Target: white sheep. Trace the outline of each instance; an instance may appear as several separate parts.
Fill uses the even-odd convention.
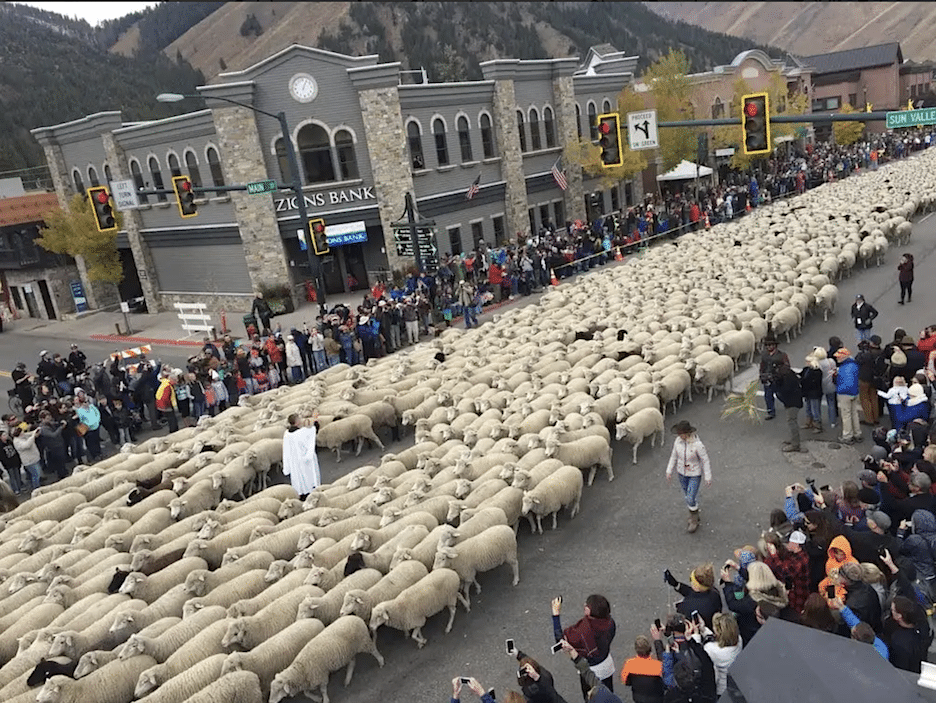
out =
[[[305,645],[325,629],[324,623],[316,619],[302,619],[294,621],[244,652],[237,651],[228,655],[224,662],[221,671],[223,675],[235,671],[251,671],[259,677],[260,685],[264,695],[268,695],[271,683],[276,674],[283,670],[283,662],[293,661]]]
[[[438,568],[431,571],[422,579],[402,592],[393,600],[378,604],[372,610],[369,626],[376,644],[377,630],[385,625],[409,634],[421,649],[428,641],[422,636],[421,631],[427,619],[447,607],[450,615],[444,632],[450,632],[454,621],[457,603],[461,602],[468,612],[471,605],[461,593],[461,580],[458,573],[450,569]]]
[[[146,695],[153,691],[170,679],[188,669],[209,656],[220,653],[226,653],[221,645],[221,640],[227,626],[227,617],[222,617],[202,629],[174,651],[164,662],[156,664],[141,672],[135,688],[135,696],[141,696]]]
[[[119,650],[118,654],[121,659],[126,659],[143,654],[153,657],[158,664],[165,661],[186,642],[211,624],[227,617],[224,608],[218,606],[214,607],[203,608],[189,617],[181,620],[158,635],[147,635],[143,633],[131,635],[127,641]]]
[[[339,617],[346,593],[351,590],[360,589],[366,590],[379,582],[384,575],[375,569],[363,568],[344,578],[322,596],[314,596],[306,597],[299,605],[296,618],[317,618],[327,625],[331,624]]]
[[[345,685],[349,684],[353,675],[355,658],[358,653],[370,653],[383,667],[384,659],[369,636],[367,625],[357,616],[343,616],[334,621],[300,650],[290,665],[276,675],[271,683],[269,703],[278,703],[285,698],[305,693],[317,698],[316,693],[321,693],[322,703],[329,703],[327,687],[330,674],[347,665]]]
[[[54,676],[48,679],[35,697],[36,703],[86,703],[91,700],[97,703],[126,703],[134,698],[134,684],[140,674],[155,663],[151,657],[143,655],[124,660],[116,659],[84,677],[76,680],[63,676]]]
[[[624,422],[617,425],[616,436],[618,440],[624,440],[633,445],[633,463],[637,464],[637,449],[648,436],[651,441],[651,447],[655,446],[658,434],[662,445],[664,434],[664,426],[663,415],[658,409],[646,408],[639,411],[630,417]]]
[[[712,400],[715,390],[719,386],[724,386],[724,392],[727,393],[730,387],[734,371],[734,360],[724,354],[719,356],[697,367],[695,371],[695,380],[701,387],[707,391],[708,403]]]
[[[247,544],[251,535],[258,526],[273,527],[274,523],[269,519],[261,517],[251,517],[233,527],[232,526],[210,539],[192,539],[184,551],[184,556],[197,556],[203,558],[212,570],[218,569],[227,550],[233,547],[243,546]]]
[[[169,506],[171,516],[175,520],[180,520],[194,515],[202,511],[215,508],[221,500],[221,491],[213,487],[211,480],[205,479],[199,481],[189,489],[181,496],[170,501]]]
[[[258,676],[254,673],[249,671],[233,671],[221,677],[185,700],[185,703],[264,703],[265,699]],[[245,398],[250,396],[241,396]]]
[[[542,533],[542,516],[552,515],[554,530],[557,526],[557,515],[562,508],[569,508],[570,518],[574,518],[579,509],[584,480],[581,470],[573,466],[563,466],[550,474],[531,489],[524,492],[522,514],[527,516],[532,531]]]
[[[384,450],[384,446],[374,431],[372,419],[366,415],[356,414],[349,417],[335,420],[320,428],[316,435],[316,442],[317,446],[335,451],[337,463],[341,461],[341,449],[344,444],[357,439],[355,455],[359,456],[365,439]]]
[[[547,438],[545,448],[547,457],[553,457],[559,460],[565,465],[575,466],[583,471],[591,469],[588,485],[592,485],[598,469],[603,468],[607,471],[609,482],[614,479],[612,460],[612,450],[610,445],[603,437],[593,436],[588,436],[566,443],[558,441],[553,437]]]
[[[414,584],[428,574],[428,570],[421,562],[410,560],[399,564],[376,583],[367,589],[351,589],[346,592],[338,615],[356,615],[366,622],[369,622],[372,609],[378,603],[391,600],[397,596],[406,588]]]
[[[815,296],[815,306],[823,311],[823,321],[827,322],[830,314],[834,315],[838,297],[838,287],[833,284],[828,284],[819,289]]]
[[[457,572],[461,580],[466,602],[470,605],[469,591],[472,583],[475,587],[476,593],[480,593],[481,588],[477,578],[477,573],[488,571],[504,564],[510,565],[513,572],[513,586],[519,582],[519,567],[517,556],[516,535],[509,525],[493,525],[475,536],[462,541],[456,546],[446,547],[439,545],[433,564],[433,569],[449,568]]]
[[[229,606],[227,612],[229,617],[241,619],[256,615],[286,595],[296,599],[285,605],[286,601],[281,601],[277,608],[285,608],[295,614],[298,604],[307,595],[323,595],[324,591],[320,589],[303,589],[307,584],[307,580],[315,567],[305,567],[295,568],[288,574],[270,585],[258,594],[248,599],[242,599]]]
[[[205,560],[199,557],[185,557],[174,564],[150,576],[137,572],[132,572],[128,574],[118,592],[127,594],[151,604],[168,590],[172,586],[184,581],[188,574],[197,569],[207,569],[208,565]]]
[[[219,678],[222,674],[222,667],[228,655],[222,653],[218,653],[204,659],[180,674],[171,678],[155,691],[138,699],[142,703],[175,703],[186,700]]]
[[[210,591],[251,570],[260,569],[268,569],[274,560],[273,555],[263,550],[255,550],[247,553],[242,557],[214,571],[202,570],[196,570],[189,573],[182,584],[183,590],[191,596],[200,597],[205,595]]]
[[[254,597],[264,590],[268,584],[266,580],[266,569],[256,569],[248,571],[213,589],[204,596],[192,598],[183,605],[183,617],[201,608],[216,605],[221,605],[226,609],[238,601]]]

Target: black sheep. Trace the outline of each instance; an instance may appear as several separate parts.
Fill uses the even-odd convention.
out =
[[[107,589],[108,593],[113,594],[117,593],[131,571],[122,571],[121,569],[117,568],[113,577]]]
[[[74,672],[77,665],[77,661],[72,661],[64,657],[59,657],[51,659],[44,659],[40,661],[30,674],[27,680],[28,687],[35,687],[44,684],[46,680],[56,675],[62,675],[70,678],[74,678]]]

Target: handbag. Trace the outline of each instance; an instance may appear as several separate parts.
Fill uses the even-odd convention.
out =
[[[90,429],[88,425],[84,423],[79,423],[75,426],[75,430],[78,435],[83,437]]]

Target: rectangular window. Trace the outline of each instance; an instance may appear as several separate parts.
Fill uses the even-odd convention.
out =
[[[341,144],[336,146],[341,176],[342,180],[350,180],[359,178],[359,174],[354,149],[352,144]]]
[[[566,220],[563,200],[558,200],[553,203],[554,219],[554,224],[557,229],[564,228]]]
[[[506,237],[505,238],[504,216],[494,216],[492,220],[494,234],[495,246],[501,246],[505,243]]]
[[[545,227],[550,218],[550,209],[548,204],[544,204],[539,206],[540,216],[540,223],[541,227]]]
[[[452,227],[447,230],[452,254],[461,254],[463,250],[460,231],[460,227],[456,226],[457,227]]]
[[[836,96],[834,97],[826,98],[825,102],[827,110],[834,110],[840,108],[841,104],[841,96]]]
[[[492,127],[489,120],[483,119],[481,126],[481,135],[484,158],[487,159],[493,158],[495,155],[494,136]]]
[[[633,184],[630,182],[626,182],[624,186],[625,203],[625,207],[631,207],[633,203]]]
[[[417,135],[411,135],[408,140],[413,170],[421,170],[425,169],[425,161],[423,156],[422,147],[421,136]]]
[[[477,247],[484,238],[483,223],[482,221],[471,222],[472,242],[473,246]]]
[[[543,126],[544,126],[546,146],[548,148],[552,148],[556,146],[555,124],[552,118],[551,112],[547,112],[544,116]]]
[[[535,233],[537,228],[536,227],[535,208],[528,208],[528,215],[530,227],[530,233]]]
[[[849,94],[848,100],[851,107],[856,107],[857,105],[857,94],[853,93],[854,94]]]
[[[611,206],[612,211],[616,211],[620,210],[620,203],[619,190],[617,186],[613,186],[610,192],[611,196]]]
[[[439,166],[449,165],[449,157],[448,155],[446,133],[442,132],[434,135],[437,155],[437,161]]]

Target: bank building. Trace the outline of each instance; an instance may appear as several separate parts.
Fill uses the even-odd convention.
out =
[[[117,240],[126,276],[119,289],[90,283],[79,260],[78,271],[91,310],[142,295],[150,311],[171,309],[175,302],[199,302],[232,311],[248,309],[256,289],[289,289],[295,301],[304,299],[310,260],[299,235],[301,226],[284,139],[293,140],[308,217],[324,219],[330,250],[320,261],[327,294],[362,290],[415,264],[396,243],[393,224],[401,220],[409,192],[420,218],[435,222],[432,234],[439,255],[472,251],[481,239],[495,247],[550,222],[558,224],[624,208],[643,196],[640,179],[605,188],[561,160],[564,145],[596,130],[596,115],[617,109],[616,95],[634,79],[638,58],[604,45],[590,49],[586,57],[537,60],[497,59],[480,64],[483,80],[433,84],[394,63],[380,63],[377,56],[349,56],[295,44],[244,70],[223,73],[199,90],[207,108],[164,119],[129,124],[116,109],[31,131],[43,147],[60,205],[92,186],[132,180],[137,190],[171,190],[173,176],[187,175],[196,188],[219,188],[197,196],[197,217],[182,218],[173,195],[138,195],[140,207],[124,210]],[[219,189],[272,179],[284,189],[262,194]],[[560,188],[551,170],[557,163],[565,175],[566,189]],[[283,134],[275,115],[284,112],[290,133]]]

